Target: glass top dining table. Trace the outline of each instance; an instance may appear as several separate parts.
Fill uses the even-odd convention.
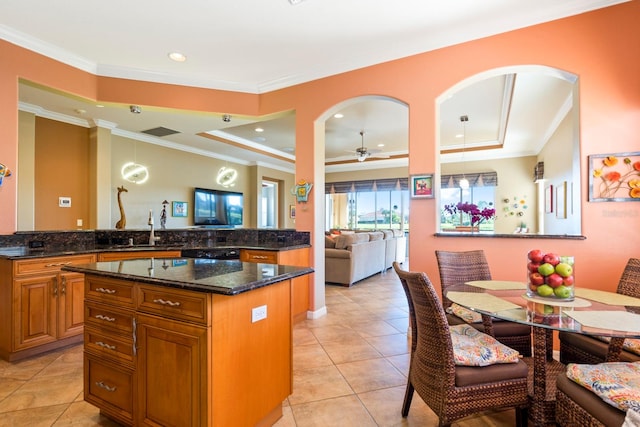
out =
[[[640,299],[629,297],[615,293],[576,288],[574,301],[567,301],[527,296],[525,283],[493,280],[488,281],[467,282],[467,284],[447,287],[442,293],[452,302],[481,314],[486,333],[492,334],[493,319],[498,319],[532,326],[533,348],[533,359],[525,361],[530,364],[530,416],[535,426],[553,424],[555,420],[555,378],[566,369],[563,364],[553,358],[553,330],[590,335],[611,337],[606,361],[617,361],[625,338],[640,338]]]

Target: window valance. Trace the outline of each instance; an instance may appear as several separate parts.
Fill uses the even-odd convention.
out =
[[[356,181],[334,182],[325,183],[325,193],[329,194],[340,193],[358,192],[379,191],[408,190],[408,178],[396,178]]]
[[[494,172],[469,173],[461,174],[441,175],[441,188],[452,188],[459,187],[459,182],[463,177],[467,179],[471,187],[493,186],[497,186],[498,184],[497,172],[493,171]]]

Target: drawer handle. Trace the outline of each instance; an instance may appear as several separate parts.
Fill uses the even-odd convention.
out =
[[[95,344],[106,349],[111,350],[116,350],[116,346],[114,346],[104,343],[100,341],[96,341]]]
[[[101,314],[99,314],[94,317],[101,320],[104,320],[110,322],[115,322],[116,318],[105,316]]]
[[[105,384],[101,381],[97,382],[94,384],[99,387],[104,389],[109,392],[115,392],[117,388],[116,386],[111,387]]]
[[[153,302],[156,303],[164,305],[172,306],[173,307],[179,306],[182,304],[179,302],[174,302],[167,300],[166,301],[162,299],[158,298],[159,299],[154,299]]]
[[[56,267],[68,265],[72,264],[72,262],[70,261],[68,262],[63,262],[53,263],[45,264],[45,267]]]
[[[253,255],[252,258],[255,259],[266,259],[270,258],[268,256],[260,255]]]
[[[98,292],[108,294],[115,294],[116,292],[116,290],[112,289],[107,289],[100,287],[95,289],[97,293]]]

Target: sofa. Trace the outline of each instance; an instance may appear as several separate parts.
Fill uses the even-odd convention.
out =
[[[404,262],[406,255],[406,238],[400,230],[382,230],[378,231],[342,231],[336,235],[329,235],[325,237],[325,282],[350,286],[356,282],[391,268],[393,261]]]

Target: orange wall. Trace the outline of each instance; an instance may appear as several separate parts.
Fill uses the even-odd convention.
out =
[[[570,240],[469,238],[435,237],[437,202],[433,199],[412,200],[411,208],[410,264],[412,269],[426,271],[437,284],[437,271],[434,250],[483,248],[486,252],[495,278],[524,279],[525,252],[534,247],[575,255],[578,285],[613,290],[628,257],[639,255],[640,227],[640,203],[588,203],[587,155],[592,154],[632,151],[640,149],[640,137],[637,129],[640,122],[640,27],[636,22],[640,12],[640,2],[633,1],[597,11],[382,64],[261,95],[254,95],[96,77],[0,41],[0,114],[4,125],[0,127],[0,161],[15,170],[17,146],[17,78],[21,77],[104,102],[120,102],[242,114],[263,114],[296,109],[297,177],[308,179],[319,172],[314,157],[314,124],[315,119],[328,113],[336,104],[360,95],[383,95],[399,99],[409,106],[409,127],[410,173],[436,172],[436,98],[453,85],[476,74],[500,67],[535,64],[558,68],[578,75],[580,79],[581,149],[582,182],[581,186],[583,241]],[[15,180],[8,179],[0,190],[0,204],[4,208],[0,219],[0,232],[9,233],[15,230]],[[296,225],[299,230],[311,230],[324,218],[314,218],[313,200],[304,210],[298,208]]]
[[[37,117],[35,123],[35,142],[36,146],[35,169],[35,230],[72,230],[77,228],[77,219],[89,220],[89,187],[87,178],[89,174],[89,129],[47,119]],[[71,206],[67,208],[59,207],[59,197],[71,197]]]

